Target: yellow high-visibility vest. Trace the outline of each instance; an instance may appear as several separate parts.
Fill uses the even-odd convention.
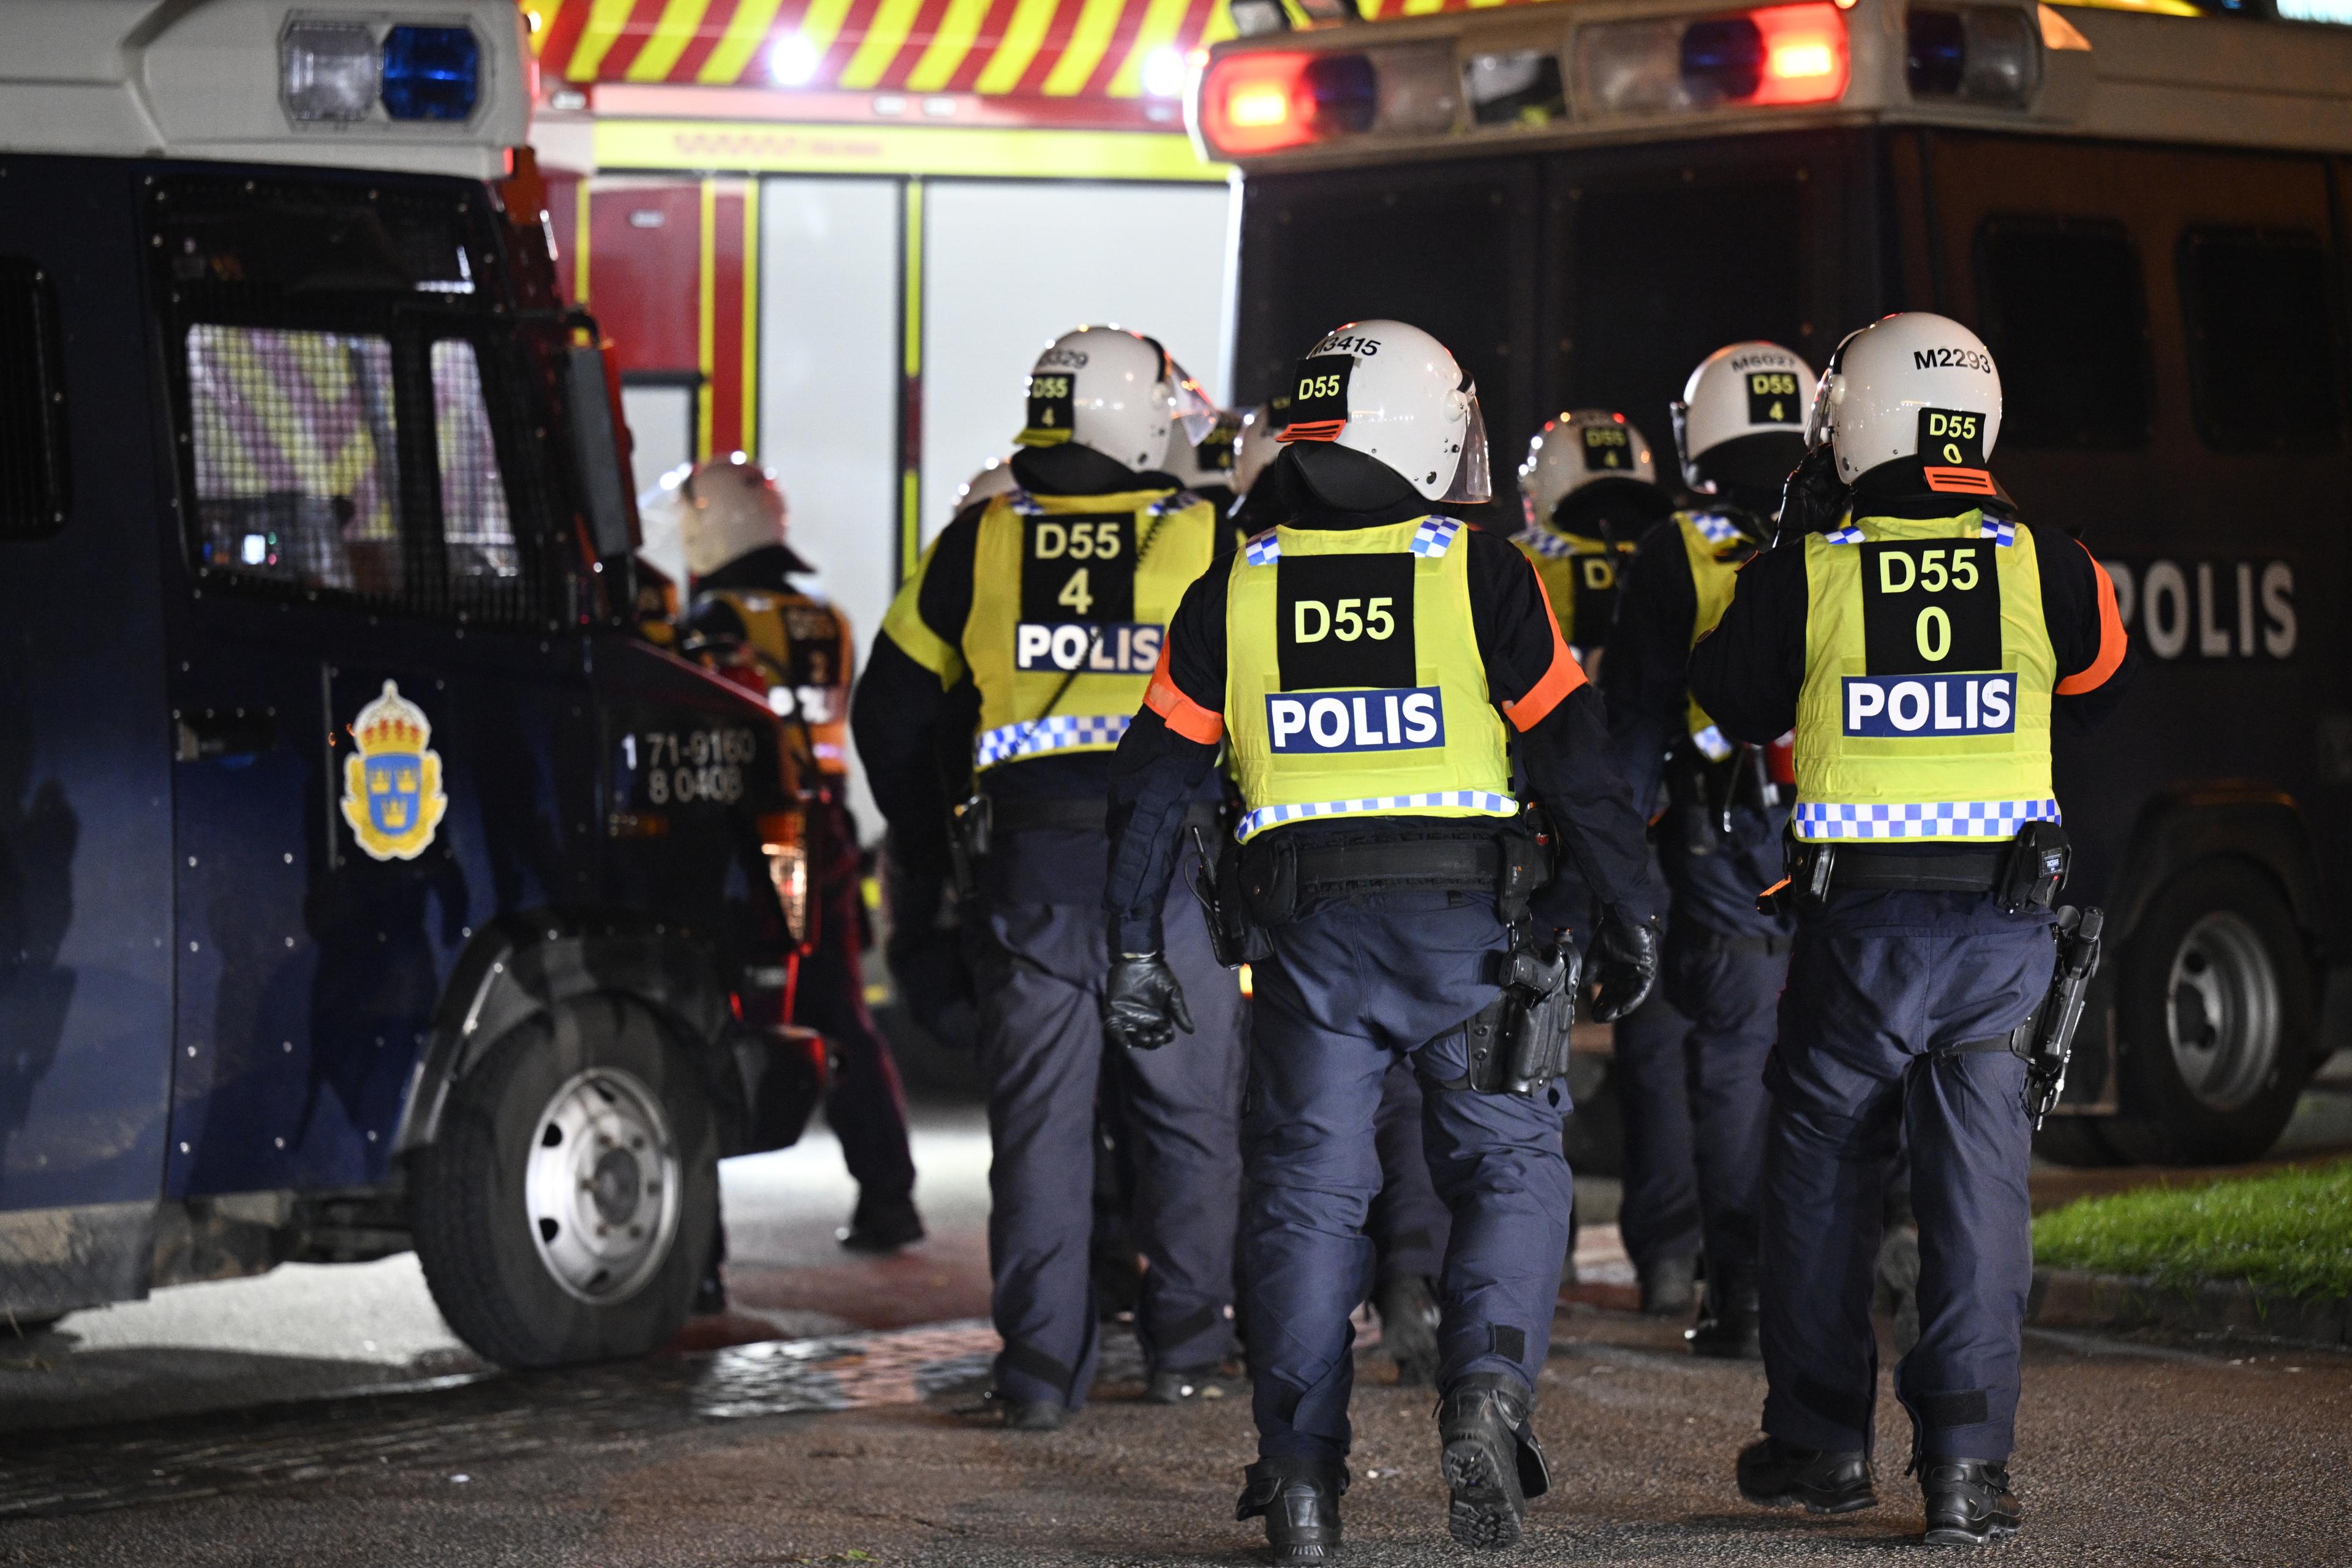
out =
[[[1084,497],[1004,494],[993,499],[978,523],[972,605],[960,651],[982,695],[974,756],[978,770],[1038,756],[1114,750],[1142,700],[1169,623],[1187,588],[1212,564],[1223,522],[1213,506],[1180,491],[1159,489]]]
[[[2052,783],[2049,710],[2059,671],[2042,607],[2039,565],[2032,532],[1972,510],[1956,518],[1925,521],[1862,517],[1803,541],[1810,601],[1806,632],[1806,670],[1795,733],[1796,835],[1817,841],[2010,839],[2029,821],[2060,819]]]
[[[854,644],[847,618],[823,599],[808,594],[721,588],[700,596],[728,604],[746,629],[746,648],[767,687],[770,707],[789,724],[796,724],[807,734],[811,754],[821,771],[836,777],[846,774],[848,763],[847,705],[854,675]]]
[[[1629,544],[1612,546],[1601,538],[1561,531],[1541,524],[1528,524],[1512,539],[1535,567],[1564,640],[1576,649],[1592,649],[1605,646],[1613,615],[1621,564],[1633,547]]]
[[[1246,811],[1237,836],[1244,840],[1285,823],[1335,816],[1508,817],[1516,815],[1507,729],[1489,691],[1471,613],[1464,524],[1433,517],[1342,531],[1278,527],[1250,541],[1233,563],[1227,602],[1228,652],[1224,717]]]
[[[1710,512],[1677,512],[1675,519],[1692,578],[1696,607],[1690,641],[1692,647],[1719,623],[1734,597],[1739,568],[1752,552],[1752,544],[1730,519]],[[1708,757],[1718,762],[1731,753],[1731,744],[1693,697],[1687,697],[1687,725],[1692,739]]]

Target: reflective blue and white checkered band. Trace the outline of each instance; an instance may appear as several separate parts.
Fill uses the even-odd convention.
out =
[[[1732,754],[1733,744],[1723,735],[1718,727],[1711,723],[1702,730],[1695,732],[1692,739],[1705,755],[1711,761],[1719,763]]]
[[[1568,542],[1542,528],[1531,525],[1524,529],[1515,536],[1515,541],[1528,547],[1538,554],[1553,559],[1568,557],[1574,553],[1573,548]]]
[[[1187,490],[1181,489],[1149,505],[1143,510],[1155,518],[1201,502],[1201,498]],[[1005,493],[1008,503],[1017,512],[1025,516],[1047,515],[1044,507],[1026,492],[1017,489]]]
[[[1739,528],[1729,519],[1719,514],[1703,512],[1691,515],[1692,523],[1709,542],[1720,545],[1744,537]]]
[[[1849,522],[1830,531],[1823,536],[1828,542],[1834,544],[1856,544],[1864,542],[1864,536],[1858,527]]]
[[[1339,801],[1266,806],[1248,812],[1237,826],[1235,837],[1244,841],[1263,828],[1300,820],[1368,813],[1404,813],[1454,807],[1486,815],[1516,816],[1519,804],[1510,796],[1488,792],[1454,791]]]
[[[1247,564],[1258,566],[1276,563],[1280,557],[1280,548],[1276,531],[1270,529],[1246,541],[1244,552]]]
[[[1872,805],[1843,805],[1800,802],[1794,811],[1797,837],[1808,839],[1888,839],[1964,837],[2008,839],[2015,837],[2026,823],[2036,821],[2060,822],[2062,814],[2055,799]]]
[[[1411,541],[1411,550],[1416,555],[1431,559],[1441,558],[1445,554],[1463,526],[1456,519],[1433,516],[1423,520]]]
[[[1985,517],[1980,520],[1979,537],[1994,540],[2000,547],[2013,546],[2016,533],[2016,526],[2014,522]]]
[[[983,768],[1006,761],[1036,756],[1072,747],[1093,745],[1114,745],[1122,738],[1130,722],[1130,716],[1116,714],[1082,716],[1058,715],[1037,721],[1002,726],[980,734],[975,744],[975,765]]]

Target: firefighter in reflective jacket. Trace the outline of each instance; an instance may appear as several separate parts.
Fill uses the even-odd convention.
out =
[[[1191,587],[1113,770],[1108,1024],[1117,1038],[1181,1056],[1192,981],[1171,969],[1162,911],[1177,864],[1182,816],[1230,739],[1244,804],[1234,873],[1257,931],[1251,1084],[1243,1130],[1248,1184],[1243,1246],[1259,1461],[1249,1468],[1239,1516],[1262,1517],[1279,1560],[1318,1560],[1336,1546],[1349,1440],[1349,1315],[1371,1281],[1366,1212],[1381,1179],[1371,1129],[1391,1063],[1407,1059],[1426,1088],[1422,1126],[1432,1173],[1454,1220],[1441,1290],[1440,1438],[1455,1539],[1486,1547],[1517,1541],[1526,1497],[1546,1484],[1529,1415],[1554,1310],[1572,1194],[1560,1144],[1566,1090],[1548,1055],[1517,1085],[1488,1077],[1503,994],[1496,964],[1528,952],[1524,904],[1532,866],[1511,781],[1517,761],[1607,911],[1592,960],[1604,1019],[1637,1000],[1655,968],[1638,816],[1607,758],[1601,708],[1548,613],[1539,579],[1510,543],[1432,512],[1433,503],[1487,499],[1487,453],[1474,384],[1436,340],[1402,322],[1377,320],[1346,325],[1315,345],[1297,371],[1282,454],[1262,483],[1283,485],[1288,518]]]
[[[1652,1311],[1688,1310],[1696,1255],[1706,1259],[1705,1304],[1686,1340],[1701,1355],[1758,1356],[1755,1216],[1766,1104],[1760,1080],[1792,936],[1787,916],[1759,913],[1756,892],[1778,879],[1787,800],[1761,750],[1727,740],[1689,694],[1684,679],[1689,650],[1723,616],[1740,568],[1769,537],[1781,484],[1801,456],[1814,375],[1800,356],[1769,342],[1741,342],[1718,350],[1696,367],[1672,413],[1680,468],[1694,505],[1646,531],[1622,581],[1610,660],[1601,676],[1618,762],[1646,806],[1658,811],[1656,842],[1672,902],[1660,995],[1618,1032],[1614,1076],[1626,1114],[1625,1189],[1620,1226]]]
[[[1238,1207],[1242,1000],[1235,979],[1213,959],[1204,920],[1188,888],[1169,893],[1169,953],[1196,999],[1197,1050],[1153,1054],[1106,1049],[1101,1016],[1106,793],[1110,754],[1137,709],[1182,591],[1233,547],[1229,525],[1161,470],[1172,425],[1192,419],[1204,435],[1214,411],[1156,342],[1114,328],[1086,328],[1049,344],[1028,378],[1028,420],[1011,466],[1017,487],[959,513],[889,609],[853,710],[856,742],[902,861],[901,886],[938,888],[952,859],[968,868],[964,925],[975,951],[992,1152],[990,1240],[993,1318],[1004,1347],[994,1366],[993,1397],[1012,1428],[1050,1431],[1082,1406],[1096,1373],[1097,1317],[1088,1266],[1097,1086],[1114,1101],[1136,1165],[1134,1237],[1148,1264],[1135,1325],[1149,1363],[1148,1398],[1171,1404],[1200,1393],[1232,1350],[1233,1237]],[[953,821],[939,763],[942,739],[960,749],[977,784]],[[1179,812],[1213,832],[1223,789],[1204,777]],[[927,925],[931,911],[901,904],[893,919]]]
[[[1590,676],[1597,677],[1614,615],[1621,570],[1641,535],[1674,510],[1670,499],[1658,488],[1649,443],[1621,412],[1584,408],[1560,414],[1538,431],[1518,473],[1526,523],[1514,539],[1536,566],[1570,647]]]
[[[1761,743],[1794,727],[1796,789],[1790,870],[1800,925],[1766,1080],[1771,1096],[1760,1213],[1767,1436],[1739,1456],[1737,1481],[1748,1499],[1839,1512],[1875,1501],[1869,1456],[1877,1361],[1868,1296],[1879,1225],[1877,1176],[1902,1137],[1907,1145],[1919,1238],[1921,1338],[1896,1369],[1932,1543],[1977,1543],[2017,1530],[2022,1515],[2006,1474],[2019,1396],[2021,1334],[2031,1275],[2025,1060],[2053,969],[2052,902],[2065,855],[2050,758],[2053,718],[2084,722],[2114,702],[2127,647],[2110,581],[2081,545],[2053,526],[2020,521],[1986,466],[2001,426],[2000,380],[1984,344],[1956,321],[1922,311],[1889,316],[1847,339],[1822,377],[1803,467],[1791,478],[1783,530],[1809,529],[1747,566],[1728,611],[1689,661],[1692,691],[1727,734]]]
[[[900,1082],[889,1050],[866,1007],[860,960],[863,923],[859,839],[847,803],[847,710],[853,656],[849,626],[839,611],[799,581],[814,570],[786,543],[788,507],[772,474],[739,453],[698,464],[677,488],[676,511],[694,595],[679,626],[681,650],[760,694],[778,714],[803,755],[802,777],[818,782],[812,820],[815,945],[800,963],[794,988],[794,1019],[824,1035],[836,1061],[825,1110],[860,1193],[841,1244],[856,1251],[887,1252],[920,1239],[924,1232],[911,1195],[915,1180]]]

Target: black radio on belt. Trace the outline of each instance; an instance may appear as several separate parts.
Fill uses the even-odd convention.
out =
[[[2066,879],[2071,864],[2071,846],[2063,828],[2055,822],[2037,821],[2026,824],[2013,842],[1997,894],[2004,913],[2017,914],[2030,908],[2050,909]]]

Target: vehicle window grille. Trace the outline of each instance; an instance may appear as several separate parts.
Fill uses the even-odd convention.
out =
[[[431,345],[430,361],[443,535],[450,574],[462,597],[468,587],[496,589],[516,585],[521,567],[476,350],[471,342],[441,339]]]
[[[2334,450],[2343,445],[2345,431],[2342,339],[2331,301],[2331,259],[2320,237],[2308,231],[2198,228],[2182,235],[2178,256],[2194,413],[2202,438],[2216,450],[2247,452]]]
[[[1976,261],[1981,332],[2000,368],[2004,404],[1998,445],[2002,448],[2126,450],[2143,448],[2149,440],[2152,398],[2142,264],[2137,249],[2122,225],[2095,221],[1993,217],[1977,231]]]
[[[555,497],[544,453],[551,327],[509,313],[494,233],[477,192],[456,183],[329,174],[252,181],[189,173],[155,182],[149,199],[155,284],[177,334],[171,375],[188,494],[188,547],[199,574],[233,592],[360,605],[373,611],[488,626],[546,626],[574,560],[572,531],[549,514]]]
[[[68,467],[66,445],[62,348],[52,281],[36,264],[25,258],[0,257],[0,538],[38,538],[56,532],[65,522],[68,509]]]
[[[200,561],[230,575],[397,601],[409,576],[399,510],[399,452],[391,343],[380,336],[196,323],[187,330],[186,363]]]

